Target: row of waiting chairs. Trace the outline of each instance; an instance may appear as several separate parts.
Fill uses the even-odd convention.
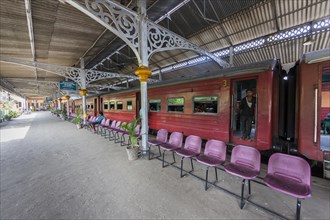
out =
[[[122,147],[123,146],[126,145],[125,136],[129,134],[122,128],[120,126],[125,124],[128,122],[115,121],[117,120],[112,121],[109,119],[103,119],[100,124],[95,124],[96,134],[98,134],[107,138],[111,141],[113,140],[116,143],[120,143]],[[138,139],[139,140],[141,136],[141,132],[140,125],[137,125],[135,135]],[[98,118],[92,115],[88,121],[90,123],[94,122]],[[128,137],[127,139],[127,145],[131,144],[130,143],[130,139]]]
[[[149,140],[149,160],[156,157],[150,158],[150,151],[152,146],[158,147],[159,153],[158,159],[162,155],[162,166],[163,168],[171,164],[175,163],[175,153],[181,157],[180,177],[184,177],[183,170],[183,160],[190,157],[191,167],[191,173],[194,169],[193,164],[193,156],[200,163],[206,166],[205,190],[208,190],[208,171],[209,167],[214,167],[216,180],[218,180],[217,171],[217,166],[224,165],[224,170],[228,173],[242,178],[242,182],[240,208],[243,209],[245,202],[244,195],[245,181],[248,180],[248,193],[251,194],[250,180],[254,179],[260,174],[260,162],[261,158],[260,153],[257,149],[248,146],[238,145],[232,149],[230,162],[226,164],[226,153],[227,147],[224,142],[217,140],[208,140],[203,154],[201,152],[202,139],[194,135],[189,135],[186,139],[184,146],[182,148],[183,136],[181,132],[172,132],[168,141],[168,131],[165,129],[160,129],[155,140]],[[296,214],[296,218],[300,219],[301,200],[311,196],[311,173],[309,164],[303,159],[299,157],[279,153],[275,153],[269,159],[267,176],[263,180],[267,186],[275,190],[297,198]],[[166,151],[172,152],[174,163],[165,163],[164,156]]]

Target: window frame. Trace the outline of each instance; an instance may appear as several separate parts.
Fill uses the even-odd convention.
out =
[[[109,106],[110,108],[109,103],[109,102],[103,102],[103,110],[109,110]],[[105,105],[107,105],[107,108],[105,108]]]
[[[110,102],[109,100],[109,110],[112,111],[116,110],[116,101],[115,100],[111,100]],[[111,109],[111,103],[113,103],[113,109]]]
[[[126,110],[129,111],[133,111],[133,101],[131,100],[127,100],[126,103]],[[131,105],[128,104],[128,102],[131,102]],[[128,109],[129,106],[131,106],[131,109]]]
[[[219,112],[220,107],[219,109],[220,103],[220,97],[217,95],[196,95],[198,96],[193,96],[192,99],[192,112],[193,114],[204,115],[215,115],[219,114],[220,110]],[[195,98],[197,97],[216,97],[217,99],[217,110],[216,108],[217,112],[216,113],[202,112],[195,112]]]
[[[185,98],[181,96],[177,97],[171,97],[166,99],[166,109],[167,113],[184,113],[185,102]],[[183,111],[169,111],[168,108],[169,107],[168,102],[169,99],[175,99],[176,98],[182,98],[183,100]]]
[[[159,97],[159,99],[149,99],[148,102],[148,109],[149,107],[148,111],[151,112],[161,112],[162,110],[162,105],[161,107],[162,101]],[[160,110],[159,111],[155,110],[150,110],[150,101],[152,100],[159,100],[160,108]]]
[[[116,110],[120,110],[120,111],[124,110],[124,102],[122,101],[117,101],[115,102],[116,106]],[[121,102],[122,106],[122,108],[120,109],[118,109],[118,102]]]

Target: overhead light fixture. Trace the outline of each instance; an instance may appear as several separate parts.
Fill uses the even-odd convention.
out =
[[[308,37],[307,39],[303,44],[304,46],[308,46],[313,44],[314,42],[315,41],[310,38],[312,37]]]

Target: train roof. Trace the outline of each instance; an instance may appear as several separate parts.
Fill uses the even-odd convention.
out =
[[[325,48],[327,49],[305,53],[302,58],[302,62],[309,63],[307,64],[321,62],[325,61],[329,61],[330,59],[330,48]]]
[[[212,71],[199,75],[190,77],[186,75],[184,78],[170,79],[172,80],[163,81],[151,84],[148,85],[149,88],[153,88],[160,87],[168,85],[172,85],[185,83],[203,80],[211,79],[221,77],[226,77],[239,75],[243,75],[253,73],[263,72],[267,70],[274,70],[279,62],[278,60],[272,59],[273,60],[269,60],[252,64],[249,64],[236,67],[232,67],[224,69],[220,69],[216,71]],[[131,92],[140,90],[140,87],[136,86],[136,87],[130,89],[118,91],[100,93],[99,95],[114,94],[118,94],[126,92]],[[95,95],[93,95],[89,97],[93,97]]]

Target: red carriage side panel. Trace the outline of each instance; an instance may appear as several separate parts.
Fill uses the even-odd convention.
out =
[[[315,144],[314,141],[314,119],[315,113],[314,108],[315,100],[314,95],[315,97],[315,88],[318,88],[318,95],[317,99],[318,103],[318,109],[320,109],[321,103],[321,98],[320,94],[321,88],[321,82],[322,66],[326,63],[319,63],[311,64],[301,63],[299,68],[298,83],[299,87],[298,88],[299,99],[298,104],[299,109],[298,114],[298,151],[303,155],[312,160],[322,161],[323,159],[322,151],[320,149],[320,123],[317,124],[317,139]],[[320,122],[320,115],[319,113],[317,121]]]
[[[257,103],[258,101],[257,112],[257,139],[256,148],[259,150],[268,150],[272,148],[272,130],[273,124],[272,126],[273,104],[273,72],[274,71],[271,70],[258,74],[258,98]]]
[[[161,112],[149,112],[149,128],[159,130],[157,129],[165,128],[172,132],[177,131],[182,132],[186,135],[198,135],[205,139],[216,139],[225,141],[229,140],[228,129],[229,131],[229,94],[224,94],[230,90],[222,86],[222,80],[218,79],[213,79],[211,80],[198,81],[194,82],[167,86],[149,89],[148,95],[150,99],[161,99]],[[193,103],[192,101],[194,96],[218,96],[218,113],[214,114],[203,114],[193,113]],[[184,98],[184,113],[174,112],[167,112],[167,98],[182,97]]]
[[[108,105],[108,109],[103,109],[104,116],[108,119],[113,120],[121,121],[124,122],[128,122],[135,118],[137,110],[136,109],[136,99],[135,92],[127,92],[129,93],[125,93],[111,94],[102,96],[103,102],[103,106],[106,102]],[[116,107],[116,102],[122,102],[122,110],[118,110]],[[110,107],[110,102],[114,102],[115,104],[115,108],[110,110],[109,105]],[[133,105],[129,106],[128,107],[128,102],[132,102],[131,104]]]

